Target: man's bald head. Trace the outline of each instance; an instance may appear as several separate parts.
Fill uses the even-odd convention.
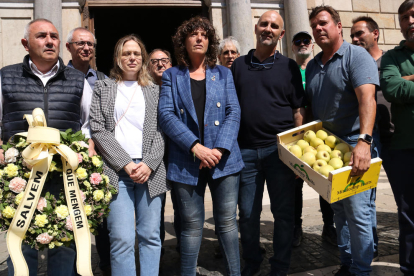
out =
[[[285,33],[284,26],[284,22],[280,14],[276,11],[267,11],[260,17],[258,22],[255,26],[255,31],[257,42],[257,49],[261,46],[267,46],[276,47],[278,40],[282,39]]]
[[[281,28],[284,29],[284,21],[280,14],[277,11],[273,10],[269,10],[271,11],[267,11],[261,15],[258,21],[258,23],[261,22],[262,18],[269,16],[274,16],[278,18],[279,24],[281,24]]]

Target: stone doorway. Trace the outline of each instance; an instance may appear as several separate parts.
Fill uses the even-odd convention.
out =
[[[202,7],[123,7],[101,8],[90,8],[90,13],[97,40],[96,59],[96,68],[108,75],[113,65],[113,54],[115,45],[118,39],[124,36],[132,33],[136,34],[141,38],[145,45],[148,53],[157,48],[163,48],[169,50],[173,56],[172,34],[174,35],[179,25],[185,20],[197,15],[209,16]],[[175,60],[172,65],[176,65]]]

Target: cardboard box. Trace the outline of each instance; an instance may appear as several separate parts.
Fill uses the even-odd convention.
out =
[[[327,178],[314,170],[308,165],[294,155],[288,150],[288,146],[295,144],[298,140],[302,139],[305,132],[309,130],[316,132],[321,129],[325,130],[329,135],[333,135],[343,142],[346,143],[338,137],[322,127],[322,122],[318,120],[282,133],[277,135],[279,156],[282,161],[324,198],[327,202],[332,203],[356,194],[376,187],[379,177],[382,161],[380,158],[372,158],[369,170],[362,175],[351,177],[350,175],[352,167],[348,166],[332,171]]]

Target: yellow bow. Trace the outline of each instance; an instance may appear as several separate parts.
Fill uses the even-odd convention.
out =
[[[21,250],[21,244],[25,234],[29,226],[41,194],[46,177],[54,154],[60,154],[62,159],[63,167],[63,179],[66,197],[70,216],[72,222],[76,222],[76,227],[73,228],[77,250],[77,271],[80,275],[85,276],[93,275],[91,267],[90,233],[87,218],[84,209],[76,176],[74,172],[78,166],[78,155],[67,146],[60,143],[60,133],[58,129],[47,127],[46,119],[42,109],[38,108],[33,110],[32,115],[24,115],[29,125],[28,132],[16,134],[22,136],[26,136],[29,144],[22,153],[25,162],[33,167],[31,173],[25,192],[10,226],[7,235],[7,247],[14,266],[15,276],[29,276],[29,271]]]

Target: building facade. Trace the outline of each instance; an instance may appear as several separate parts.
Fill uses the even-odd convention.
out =
[[[51,20],[57,27],[61,35],[62,46],[61,55],[65,62],[69,62],[70,56],[64,46],[68,32],[75,27],[83,26],[95,33],[97,39],[96,60],[92,65],[108,74],[112,65],[112,58],[114,45],[121,36],[132,33],[138,34],[146,44],[148,52],[155,48],[164,48],[172,50],[171,36],[175,33],[176,28],[185,20],[196,15],[202,15],[208,17],[215,27],[220,38],[232,35],[241,41],[242,55],[255,46],[254,26],[260,16],[267,10],[276,10],[284,17],[286,34],[279,44],[277,49],[284,55],[292,57],[290,47],[293,34],[302,30],[310,31],[309,22],[307,17],[312,7],[323,4],[332,6],[339,11],[344,31],[344,39],[350,41],[350,30],[353,18],[363,15],[371,16],[378,22],[380,29],[380,49],[387,50],[395,47],[403,38],[400,32],[397,11],[403,0],[249,0],[70,0],[0,0],[0,67],[21,62],[26,53],[21,44],[24,26],[32,19],[43,17]],[[320,52],[319,48],[315,44],[315,53]]]

